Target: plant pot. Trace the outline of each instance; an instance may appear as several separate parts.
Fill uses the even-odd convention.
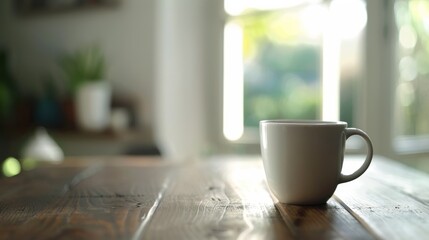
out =
[[[82,130],[89,131],[97,132],[105,130],[108,127],[110,119],[110,113],[111,91],[110,85],[104,80],[94,81],[85,83],[78,88],[75,97],[76,116],[78,125]]]

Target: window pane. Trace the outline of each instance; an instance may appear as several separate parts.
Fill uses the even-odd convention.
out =
[[[354,37],[342,40],[341,47],[340,60],[340,120],[347,122],[349,127],[357,127],[355,118],[358,101],[357,97],[359,96],[359,83],[363,76],[363,71],[364,43],[365,39],[362,31]]]
[[[320,117],[321,103],[320,89],[321,45],[321,38],[316,29],[306,29],[302,18],[305,8],[275,11],[243,16],[237,20],[242,27],[243,31],[244,91],[244,127],[256,127],[261,119],[287,118],[292,119],[315,119]]]
[[[251,134],[251,129],[257,129],[260,119],[310,119],[343,120],[354,126],[355,107],[359,81],[362,77],[363,33],[366,23],[366,8],[364,0],[334,0],[332,1],[295,1],[298,5],[291,7],[261,9],[246,7],[247,3],[240,7],[233,5],[229,6],[231,12],[235,12],[229,19],[225,28],[224,69],[224,134],[228,140],[237,140],[246,132]]]
[[[397,136],[408,136],[429,135],[429,123],[428,119],[429,113],[429,20],[429,1],[423,0],[411,0],[409,1],[396,1],[395,6],[395,17],[398,35],[398,56],[396,69],[398,69],[398,78],[396,88],[396,125],[395,130]]]

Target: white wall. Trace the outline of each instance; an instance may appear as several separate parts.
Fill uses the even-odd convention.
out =
[[[221,102],[217,101],[217,96],[221,96],[218,91],[221,80],[221,69],[217,68],[221,65],[223,19],[220,13],[222,1],[202,0],[158,0],[157,26],[156,83],[156,113],[155,136],[158,145],[168,159],[182,161],[196,159],[211,151],[213,146],[211,133],[216,129],[215,123],[221,123],[216,119],[217,115],[216,111]]]
[[[50,73],[57,77],[58,84],[64,87],[64,80],[60,79],[59,69],[57,65],[59,56],[63,53],[93,44],[99,44],[104,51],[108,62],[108,80],[112,83],[114,91],[131,96],[136,99],[140,124],[151,124],[153,116],[153,104],[154,54],[155,14],[156,0],[123,0],[121,5],[115,8],[104,8],[80,10],[68,12],[36,15],[32,16],[16,16],[12,7],[12,0],[1,0],[0,5],[0,47],[6,47],[10,52],[12,72],[19,81],[19,85],[27,92],[40,92],[43,76]]]
[[[71,51],[90,44],[99,43],[104,50],[109,62],[109,81],[113,83],[114,91],[133,96],[138,98],[140,123],[153,128],[156,136],[174,141],[173,148],[183,150],[185,158],[190,154],[214,151],[213,147],[222,136],[221,130],[222,82],[222,36],[224,20],[223,1],[203,0],[122,0],[121,7],[109,9],[91,9],[26,17],[15,16],[12,10],[12,0],[0,0],[0,47],[4,46],[11,51],[13,73],[19,80],[20,86],[28,91],[40,91],[41,77],[50,72],[59,75],[58,58],[64,52]],[[58,82],[65,81],[58,78]],[[165,146],[158,146],[165,150]]]

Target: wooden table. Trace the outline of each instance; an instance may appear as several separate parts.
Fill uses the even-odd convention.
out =
[[[359,179],[339,186],[335,194],[326,205],[314,206],[296,206],[277,203],[268,192],[260,159],[218,157],[210,160],[179,164],[153,158],[81,159],[69,159],[58,165],[45,165],[11,178],[0,180],[0,239],[289,239],[293,238],[306,239],[429,239],[429,175],[376,156],[368,171]],[[352,167],[356,162],[353,157],[347,157],[347,163]]]

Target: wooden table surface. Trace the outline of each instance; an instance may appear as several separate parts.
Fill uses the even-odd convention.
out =
[[[178,164],[155,158],[123,158],[111,159],[69,159],[58,165],[45,165],[11,178],[0,179],[0,239],[294,239],[429,239],[429,175],[380,157],[375,157],[369,169],[363,176],[352,182],[339,185],[334,195],[325,206],[298,206],[281,204],[272,198],[267,189],[261,160],[257,158],[220,157],[198,162]],[[352,168],[359,163],[352,157],[347,157],[346,162]]]

